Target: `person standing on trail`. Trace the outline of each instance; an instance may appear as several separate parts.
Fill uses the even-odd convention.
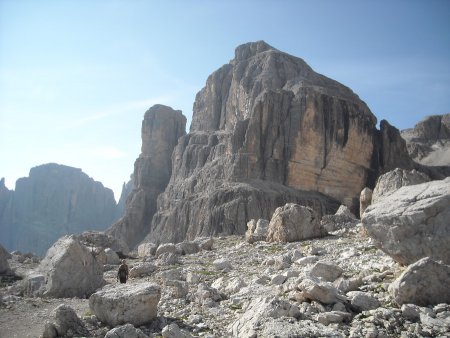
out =
[[[122,264],[119,267],[118,273],[117,276],[117,280],[121,281],[119,282],[122,283],[126,283],[128,278],[128,274],[129,270],[125,260],[122,260]]]

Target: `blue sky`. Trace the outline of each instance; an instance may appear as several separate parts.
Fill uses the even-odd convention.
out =
[[[195,95],[204,85],[209,74],[233,58],[235,46],[249,41],[264,40],[276,48],[302,58],[315,70],[352,88],[369,106],[378,119],[386,119],[400,129],[411,127],[426,115],[450,113],[450,1],[443,0],[413,1],[268,1],[199,1],[101,0],[91,1],[0,0],[0,177],[5,177],[7,186],[13,188],[17,178],[27,176],[31,167],[45,163],[54,162],[77,167],[119,194],[122,183],[128,179],[140,150],[140,126],[145,111],[155,103],[166,104],[183,111],[190,123]]]

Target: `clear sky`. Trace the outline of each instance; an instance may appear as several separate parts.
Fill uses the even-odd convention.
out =
[[[122,185],[132,172],[134,161],[140,152],[140,126],[145,111],[155,103],[167,104],[184,112],[190,125],[195,94],[204,86],[208,75],[234,57],[234,50],[237,45],[251,41],[264,40],[275,48],[303,58],[313,69],[350,87],[366,102],[379,120],[385,119],[400,129],[410,128],[425,115],[450,113],[450,0],[323,1],[229,0],[224,1],[78,0],[67,1],[23,0],[0,0],[0,177],[5,177],[8,188],[14,188],[17,178],[27,176],[30,168],[45,163],[53,162],[77,167],[115,192],[117,199]]]

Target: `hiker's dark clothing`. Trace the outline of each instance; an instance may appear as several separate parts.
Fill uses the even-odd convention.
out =
[[[117,278],[119,279],[120,283],[126,283],[128,278],[128,268],[127,264],[121,264],[118,271]]]

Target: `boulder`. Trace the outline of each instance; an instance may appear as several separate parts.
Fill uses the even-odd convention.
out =
[[[214,239],[211,237],[202,237],[194,239],[196,240],[194,241],[199,244],[200,248],[203,250],[209,251],[212,250],[214,242]]]
[[[362,218],[362,216],[367,207],[371,204],[372,199],[372,195],[373,193],[371,189],[367,187],[366,187],[361,191],[360,196],[360,218]]]
[[[163,254],[166,253],[171,253],[173,254],[177,252],[175,244],[171,243],[166,243],[159,245],[155,253],[156,257],[158,257]]]
[[[374,241],[375,245],[401,264],[406,265],[413,263],[424,257],[430,257],[436,260],[442,260],[445,264],[450,264],[450,225],[448,221],[450,217],[450,177],[444,180],[428,182],[416,185],[405,186],[385,197],[369,207],[365,212],[362,219],[363,224],[368,234]]]
[[[146,262],[135,265],[129,270],[129,277],[132,278],[137,278],[151,275],[157,270],[157,266],[149,262]]]
[[[126,325],[119,326],[107,332],[104,338],[148,338],[148,336],[143,333],[140,329],[136,328],[131,324],[124,324]]]
[[[347,300],[346,296],[341,295],[338,289],[334,287],[331,283],[326,282],[322,282],[318,280],[311,278],[304,278],[298,286],[298,289],[301,290],[304,297],[310,300],[315,300],[320,302],[324,304],[332,304],[343,301]]]
[[[138,246],[138,256],[141,257],[145,257],[152,256],[156,254],[157,247],[156,244],[152,243],[143,243]]]
[[[317,317],[317,321],[322,324],[327,326],[334,323],[350,322],[352,316],[350,313],[341,311],[332,311],[330,312],[320,313]]]
[[[375,203],[379,200],[384,196],[388,195],[393,192],[404,186],[414,185],[430,181],[430,178],[425,174],[414,169],[412,170],[406,170],[397,168],[380,176],[378,179],[372,195],[372,203]]]
[[[160,255],[156,261],[157,265],[162,266],[174,265],[179,263],[179,255],[175,253],[167,252],[165,252]]]
[[[320,224],[318,216],[315,211],[311,208],[291,203],[285,204],[285,206],[277,208],[274,213],[269,224],[267,239],[268,242],[291,242],[324,236],[328,233]]]
[[[233,337],[251,337],[255,335],[255,330],[259,324],[264,322],[269,318],[274,318],[289,317],[300,318],[301,316],[299,308],[295,305],[287,301],[278,298],[270,297],[258,297],[252,299],[250,303],[245,307],[244,312],[235,322],[230,325],[229,330]]]
[[[85,247],[79,243],[75,236],[71,235],[60,238],[48,251],[46,255],[39,265],[38,270],[45,276],[46,284],[44,290],[43,295],[49,297],[65,298],[74,297],[86,297],[90,295],[105,284],[103,277],[103,268],[97,261],[92,253]]]
[[[214,261],[213,262],[215,269],[222,271],[227,272],[231,271],[233,269],[232,265],[229,260],[228,260],[225,258],[221,258]]]
[[[151,283],[138,283],[134,284],[115,284],[106,286],[89,297],[89,307],[99,320],[106,324],[114,327],[122,324],[129,323],[135,326],[145,325],[153,320],[157,314],[157,306],[161,296],[161,289],[157,284]]]
[[[346,205],[341,205],[337,211],[334,215],[324,215],[321,220],[321,224],[327,232],[330,232],[338,230],[347,228],[354,227],[359,223],[359,221]]]
[[[11,256],[0,244],[0,275],[8,275],[12,273],[8,262],[7,259],[11,257]]]
[[[193,337],[190,333],[184,330],[180,329],[176,323],[172,323],[164,327],[161,333],[163,338],[189,338]]]
[[[116,252],[109,248],[108,248],[104,250],[106,257],[106,264],[115,265],[121,264],[120,263],[120,259]]]
[[[343,271],[343,269],[337,265],[329,262],[319,261],[313,266],[309,273],[310,275],[321,279],[328,282],[334,282],[338,277],[342,275]]]
[[[22,291],[24,296],[31,297],[35,297],[41,295],[45,292],[46,283],[44,274],[38,273],[40,272],[31,271],[30,273],[26,275],[22,282],[22,287],[21,285]]]
[[[82,321],[77,315],[72,307],[62,304],[61,303],[54,311],[55,322],[54,325],[59,336],[63,337],[68,334],[69,330],[77,336],[88,336],[89,332]]]
[[[234,294],[244,287],[248,286],[247,285],[243,279],[239,277],[233,277],[228,279],[224,277],[221,277],[217,279],[210,285],[214,288],[225,294]]]
[[[381,305],[380,304],[379,300],[372,295],[368,293],[359,291],[351,291],[346,294],[350,299],[351,304],[352,308],[358,312],[367,311],[372,310],[377,308]]]
[[[400,305],[407,304],[413,304],[421,306],[425,306],[443,303],[450,303],[450,266],[436,261],[428,257],[425,257],[411,265],[389,286],[389,291],[395,302]]]
[[[257,219],[259,220],[251,219],[247,224],[247,231],[245,235],[246,242],[253,243],[257,241],[265,241],[267,236],[269,221],[264,219]]]
[[[121,257],[129,254],[129,248],[127,244],[122,240],[98,231],[86,231],[75,237],[83,244],[88,247],[92,247],[101,248],[105,250],[109,248],[116,252]]]
[[[184,241],[180,243],[177,243],[176,246],[176,251],[180,253],[182,255],[193,254],[197,253],[201,250],[200,246],[197,242],[193,241]]]

